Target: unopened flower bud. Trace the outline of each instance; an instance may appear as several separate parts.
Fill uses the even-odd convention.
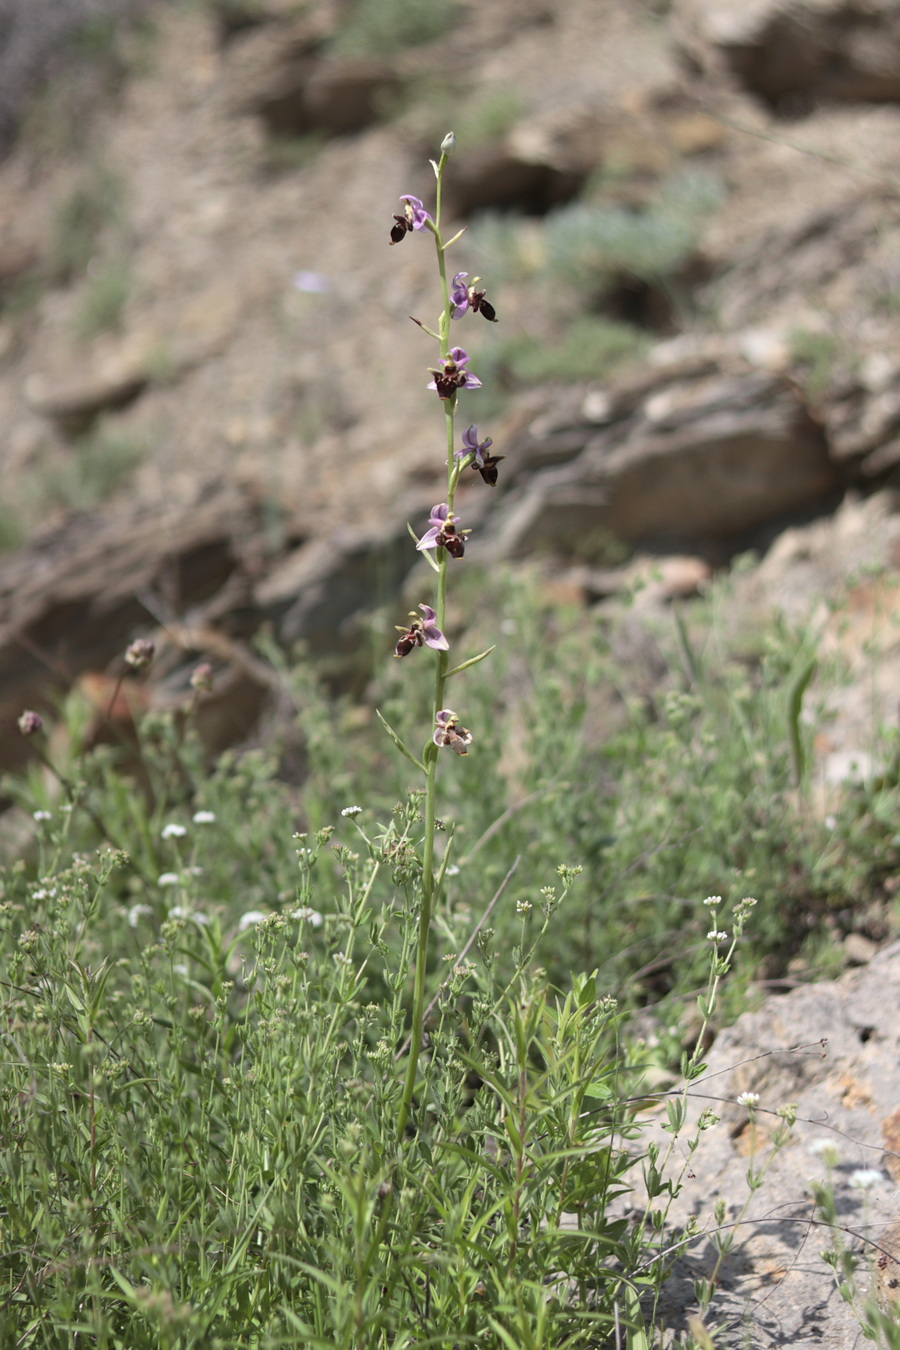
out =
[[[198,665],[193,672],[190,678],[190,684],[193,689],[198,692],[212,692],[213,687],[212,668],[209,663],[205,662]]]
[[[455,151],[457,144],[455,136],[452,130],[445,135],[440,147],[442,154],[447,155],[451,154]]]
[[[144,638],[137,638],[129,645],[125,653],[125,663],[131,669],[137,671],[143,669],[151,663],[155,650],[155,645],[152,640]]]
[[[20,716],[17,723],[20,733],[25,737],[30,737],[41,731],[43,724],[42,719],[38,713],[30,710],[26,710]]]

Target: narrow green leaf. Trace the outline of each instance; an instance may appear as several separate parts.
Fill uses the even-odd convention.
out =
[[[447,672],[446,678],[458,674],[486,658],[495,648],[496,643],[489,648],[457,666]]]
[[[814,657],[800,672],[790,688],[788,707],[788,722],[794,787],[799,789],[805,772],[806,762],[800,726],[800,719],[804,694],[816,670],[817,663]]]
[[[642,1312],[636,1289],[630,1285],[626,1285],[624,1291],[627,1322],[626,1335],[626,1344],[627,1350],[650,1350],[650,1344],[646,1331]]]
[[[383,727],[399,751],[415,766],[424,774],[426,771],[425,766],[408,748],[382,715],[376,708],[376,714]]]
[[[438,564],[431,554],[430,550],[421,550],[421,555],[424,561],[428,563],[436,573],[440,574],[440,568]],[[407,521],[407,528],[411,538],[418,546],[419,538],[411,524]]]

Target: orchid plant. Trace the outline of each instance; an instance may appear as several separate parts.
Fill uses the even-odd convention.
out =
[[[439,865],[435,857],[437,768],[441,749],[450,749],[459,757],[467,754],[474,737],[453,709],[446,706],[448,681],[487,656],[492,648],[451,666],[450,643],[444,634],[449,564],[463,558],[467,534],[454,511],[454,499],[462,472],[471,466],[488,486],[496,486],[501,456],[491,456],[492,438],[480,440],[476,425],[467,426],[457,447],[455,425],[459,390],[481,388],[481,381],[468,367],[469,356],[463,347],[451,344],[451,325],[471,313],[497,323],[496,312],[476,277],[470,286],[468,273],[460,270],[448,283],[446,253],[462,234],[462,229],[445,242],[441,228],[442,187],[445,169],[456,142],[451,131],[442,142],[439,160],[431,161],[437,184],[433,217],[413,194],[402,195],[403,213],[394,215],[389,242],[396,246],[412,233],[430,233],[435,241],[442,305],[436,330],[415,319],[419,327],[438,344],[438,356],[426,388],[437,394],[445,421],[447,482],[446,500],[433,506],[426,531],[418,538],[410,526],[416,548],[434,571],[434,604],[419,603],[421,618],[412,613],[409,627],[400,627],[394,655],[401,659],[423,645],[434,652],[433,730],[420,757],[410,750],[391,726],[384,724],[394,743],[424,776],[424,837],[422,863],[422,894],[416,959],[410,1049],[398,1121],[399,1137],[404,1137],[413,1098],[424,1018],[427,953],[435,897],[449,859],[449,844]]]

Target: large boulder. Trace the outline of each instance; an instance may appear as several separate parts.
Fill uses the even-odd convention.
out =
[[[900,12],[894,0],[677,0],[675,11],[676,26],[684,46],[695,62],[703,67],[725,67],[746,89],[777,108],[796,106],[798,100],[893,101],[900,99]]]
[[[567,465],[539,470],[508,504],[496,527],[496,548],[502,556],[521,556],[537,548],[589,554],[591,537],[669,548],[706,543],[727,549],[754,527],[825,501],[840,483],[822,432],[788,382],[779,376],[749,369],[732,371],[702,366],[674,378],[654,373],[610,401],[585,402],[601,425],[584,418],[541,423],[509,452],[511,461],[550,462],[562,444],[572,457]]]
[[[676,1139],[671,1170],[683,1173],[684,1186],[668,1217],[676,1224],[695,1218],[699,1237],[688,1243],[664,1292],[660,1310],[666,1326],[677,1330],[694,1307],[693,1280],[710,1275],[717,1259],[709,1236],[717,1227],[714,1207],[721,1201],[735,1246],[722,1265],[711,1317],[717,1347],[790,1347],[794,1350],[838,1350],[864,1343],[854,1311],[839,1295],[834,1272],[822,1258],[834,1235],[818,1221],[810,1183],[827,1181],[826,1148],[834,1161],[831,1173],[843,1245],[860,1254],[860,1296],[878,1294],[884,1304],[896,1298],[897,1231],[895,1197],[900,1174],[900,1038],[895,1014],[900,991],[900,944],[895,943],[876,954],[869,964],[833,982],[798,987],[786,995],[769,998],[759,1010],[745,1014],[716,1040],[704,1074],[690,1087],[684,1140],[690,1138],[702,1110],[711,1110],[720,1120],[701,1135],[700,1147],[685,1170],[683,1139]],[[769,1160],[781,1110],[794,1105],[798,1120],[755,1193],[748,1196],[747,1170],[759,1171]],[[747,1092],[759,1095],[753,1121],[739,1099]],[[655,1137],[664,1151],[671,1141],[660,1128]]]

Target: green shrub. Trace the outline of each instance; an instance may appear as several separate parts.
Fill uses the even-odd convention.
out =
[[[356,0],[347,20],[332,42],[333,50],[342,55],[389,55],[398,50],[425,44],[445,35],[458,17],[458,6],[450,0]]]
[[[123,258],[117,257],[110,260],[90,275],[76,312],[75,321],[76,335],[84,341],[103,333],[118,330],[121,325],[124,311],[132,292],[133,279],[129,263]]]
[[[55,456],[41,468],[29,491],[39,517],[48,506],[81,511],[89,510],[112,495],[128,478],[147,452],[143,437],[102,426],[78,438],[71,448]]]

